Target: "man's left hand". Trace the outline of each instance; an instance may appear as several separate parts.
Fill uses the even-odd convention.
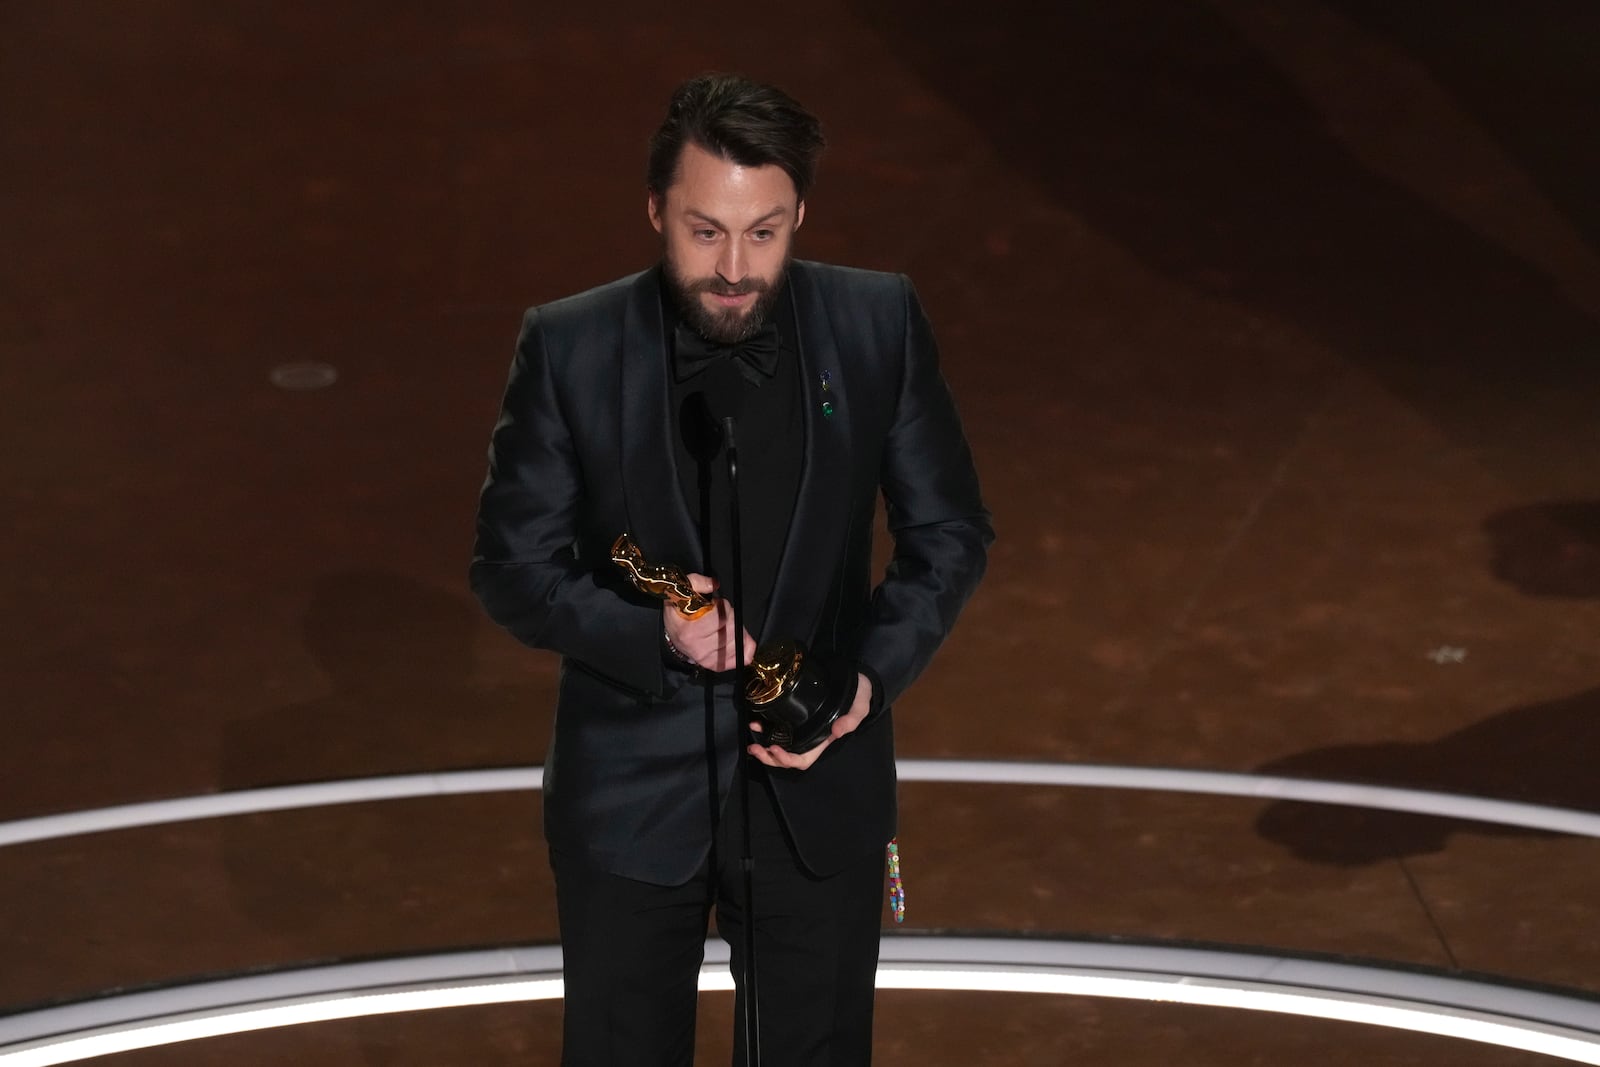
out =
[[[869,713],[872,701],[872,687],[868,677],[858,673],[858,683],[854,699],[849,710],[832,723],[828,737],[819,744],[803,753],[792,753],[777,745],[765,746],[758,744],[749,745],[747,751],[760,762],[769,767],[803,771],[810,767],[833,742],[857,729]],[[749,727],[757,734],[763,732],[760,722],[752,722]]]

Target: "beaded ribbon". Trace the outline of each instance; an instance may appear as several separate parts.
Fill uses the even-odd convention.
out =
[[[894,838],[887,844],[887,862],[889,885],[889,908],[897,924],[905,922],[906,898],[901,872],[898,839]]]

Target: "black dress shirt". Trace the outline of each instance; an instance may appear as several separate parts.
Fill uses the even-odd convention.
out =
[[[679,372],[677,354],[674,350],[670,400],[680,489],[700,535],[708,575],[718,580],[724,597],[742,592],[741,617],[744,627],[759,641],[796,502],[804,444],[804,424],[795,314],[791,291],[786,284],[769,314],[779,333],[779,355],[772,378],[746,372],[736,356],[723,357],[687,376]],[[730,500],[731,493],[721,427],[724,416],[734,417],[738,459],[743,590],[733,581]],[[670,346],[682,320],[670,296],[663,294],[663,321]],[[764,635],[769,637],[801,637],[805,635]]]

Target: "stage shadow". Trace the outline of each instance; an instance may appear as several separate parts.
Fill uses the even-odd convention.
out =
[[[1592,247],[1600,247],[1600,199],[1592,194],[1600,178],[1600,136],[1574,136],[1574,131],[1600,129],[1600,73],[1589,45],[1600,32],[1600,7],[1586,0],[1536,0],[1519,6],[1516,19],[1490,6],[1455,5],[1446,19],[1428,5],[1396,4],[1389,0],[1320,0],[1370,32],[1385,36],[1426,65],[1431,76],[1468,110],[1514,156]],[[1522,66],[1507,57],[1539,56],[1536,69]]]
[[[327,695],[265,712],[229,725],[224,733],[220,785],[229,790],[338,779],[540,763],[546,746],[554,684],[553,665],[531,656],[527,685],[484,688],[472,680],[474,634],[482,624],[477,607],[466,595],[452,595],[395,574],[358,570],[331,574],[317,584],[304,619],[305,644],[330,683]],[[302,934],[307,944],[338,941],[338,924],[373,886],[395,887],[422,873],[414,869],[419,840],[450,831],[438,825],[448,804],[394,801],[238,817],[225,821],[224,858],[236,901],[260,929]],[[536,801],[529,801],[527,825],[504,827],[509,839],[536,823]]]
[[[1040,5],[1007,0],[985,6],[980,17],[964,6],[874,0],[853,6],[934,91],[968,117],[1012,169],[1149,267],[1194,291],[1293,324],[1363,370],[1510,480],[1524,479],[1525,431],[1506,411],[1537,412],[1538,426],[1583,435],[1593,427],[1590,405],[1551,399],[1589,395],[1600,378],[1600,324],[1560,294],[1550,277],[1428,200],[1374,170],[1336,137],[1320,108],[1232,23],[1207,5],[1154,0]],[[1525,16],[1540,23],[1503,39],[1504,63],[1550,98],[1567,72],[1544,65],[1540,46],[1563,33],[1556,9],[1533,4]],[[1540,130],[1558,126],[1574,137],[1580,109],[1527,116]],[[1498,100],[1493,127],[1503,131],[1525,105],[1520,96]],[[1059,376],[1073,353],[1040,352],[1047,373]],[[1451,69],[1451,88],[1475,75],[1470,69]],[[1547,174],[1547,158],[1525,163]]]
[[[1558,700],[1508,710],[1432,742],[1333,746],[1291,755],[1256,768],[1261,774],[1325,779],[1446,792],[1600,812],[1600,776],[1594,773],[1593,753],[1600,750],[1600,691],[1599,687]],[[1309,861],[1351,866],[1441,851],[1452,834],[1466,831],[1495,835],[1548,836],[1528,829],[1339,806],[1280,802],[1266,807],[1256,823],[1259,834]],[[1491,573],[1530,596],[1567,598],[1600,596],[1600,501],[1555,501],[1497,511],[1483,522],[1490,541]]]
[[[1255,768],[1265,775],[1323,779],[1445,792],[1600,812],[1600,777],[1594,773],[1593,754],[1600,745],[1600,691],[1599,687],[1564,699],[1512,709],[1431,742],[1332,746],[1300,753]],[[1347,867],[1442,851],[1452,834],[1466,832],[1495,835],[1548,836],[1533,830],[1434,817],[1332,805],[1280,802],[1269,805],[1256,820],[1259,835],[1284,847],[1301,859]]]
[[[1560,598],[1600,598],[1600,501],[1558,501],[1498,511],[1483,522],[1492,546],[1490,569],[1494,576],[1530,596]]]
[[[221,786],[232,789],[339,778],[538,762],[543,753],[543,730],[550,694],[524,689],[486,690],[471,681],[474,636],[479,624],[478,609],[467,596],[448,594],[395,574],[358,570],[329,575],[318,583],[304,618],[304,643],[330,684],[328,695],[263,713],[231,724],[224,736]]]

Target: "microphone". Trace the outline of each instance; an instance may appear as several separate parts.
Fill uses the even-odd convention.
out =
[[[704,391],[696,391],[687,395],[680,406],[679,423],[681,437],[690,455],[697,463],[707,464],[717,457],[724,444],[723,427],[719,425]]]
[[[744,1025],[747,1063],[754,1067],[761,1064],[758,974],[754,928],[756,915],[754,881],[755,877],[750,818],[750,765],[754,757],[745,756],[745,767],[740,774],[740,801],[742,817],[742,847],[741,862],[744,900],[743,943],[745,951],[744,968]],[[731,594],[736,654],[736,678],[734,706],[742,718],[749,712],[739,695],[744,689],[745,662],[742,613],[743,599],[742,540],[740,526],[738,457],[734,416],[724,416],[721,421],[721,437],[725,446],[730,498],[730,525],[732,556]],[[746,745],[757,738],[747,725],[743,731]]]

